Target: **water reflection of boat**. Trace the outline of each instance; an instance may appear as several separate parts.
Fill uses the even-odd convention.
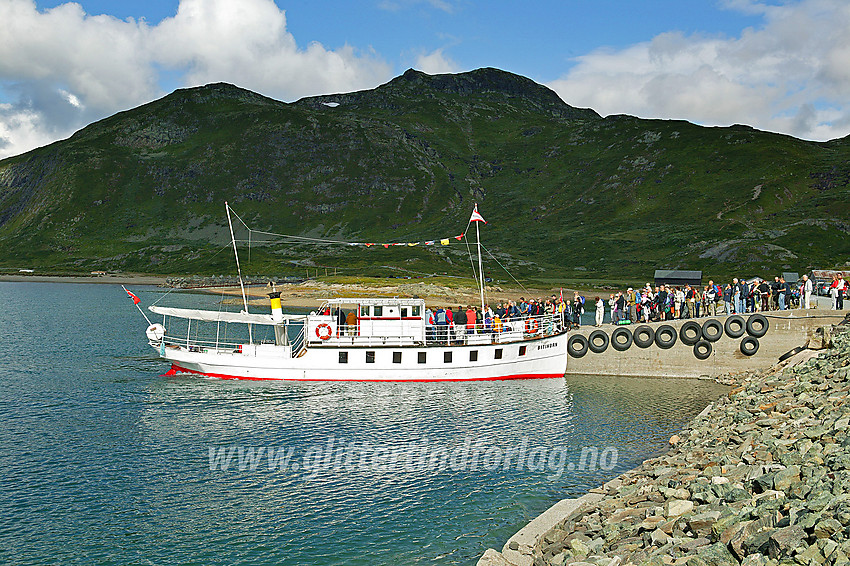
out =
[[[425,300],[417,298],[342,298],[326,300],[317,311],[304,315],[284,315],[278,291],[270,293],[271,314],[248,313],[243,287],[244,311],[238,313],[209,310],[151,306],[149,310],[163,317],[162,323],[152,324],[146,329],[149,342],[171,366],[171,373],[185,372],[229,379],[350,381],[401,381],[484,380],[563,377],[566,364],[566,332],[562,329],[558,315],[519,317],[503,321],[499,333],[478,324],[467,327],[437,326],[434,331],[426,318]],[[478,276],[481,305],[484,311],[484,280]],[[238,268],[238,255],[227,206],[233,246]],[[471,219],[477,225],[483,221],[476,208]],[[481,271],[480,241],[478,237],[479,275]]]

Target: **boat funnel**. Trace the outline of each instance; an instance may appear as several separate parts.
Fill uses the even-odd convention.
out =
[[[276,291],[268,293],[270,300],[272,320],[277,324],[283,323],[284,319],[282,309],[281,301],[280,297],[281,293]]]

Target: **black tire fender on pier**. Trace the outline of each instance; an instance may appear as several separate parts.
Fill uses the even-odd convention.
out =
[[[711,355],[713,347],[712,348],[712,343],[706,340],[699,340],[693,345],[693,349],[694,355],[697,359],[701,360],[705,360]]]
[[[567,350],[570,356],[577,358],[583,357],[588,352],[588,341],[586,337],[580,334],[575,334],[569,338],[567,344]]]
[[[603,330],[594,330],[589,336],[587,340],[588,342],[588,348],[595,353],[602,353],[609,347],[609,335]]]
[[[722,323],[716,319],[709,319],[704,322],[702,326],[702,338],[711,342],[716,342],[723,336],[724,330]]]
[[[798,346],[782,355],[778,359],[780,362],[790,358],[800,352],[806,349],[806,348],[802,346]]]
[[[652,345],[655,340],[655,332],[653,328],[647,325],[642,325],[635,329],[633,333],[633,341],[635,345],[641,348],[646,348]]]
[[[749,336],[757,338],[763,337],[767,332],[769,328],[769,321],[763,314],[753,314],[747,319],[746,326],[746,331]]]
[[[676,343],[678,335],[673,327],[665,324],[658,327],[655,331],[655,342],[658,347],[664,349],[669,349]]]
[[[633,340],[632,333],[628,328],[622,327],[617,327],[612,333],[610,338],[611,346],[618,351],[626,351],[632,344]]]
[[[742,339],[740,346],[741,353],[747,356],[752,356],[758,351],[759,347],[759,343],[758,339],[752,336],[747,336]]]
[[[679,338],[681,342],[689,346],[694,344],[702,339],[702,328],[697,322],[690,320],[684,323],[680,328],[679,333]]]
[[[727,336],[731,338],[739,338],[746,332],[746,324],[744,319],[739,315],[731,315],[725,320],[724,328]]]

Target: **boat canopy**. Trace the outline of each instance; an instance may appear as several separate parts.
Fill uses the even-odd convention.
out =
[[[177,308],[156,306],[153,305],[147,308],[151,311],[160,315],[204,321],[233,323],[254,324],[272,325],[276,324],[270,314],[260,314],[239,312],[215,311],[210,310]],[[305,316],[301,315],[294,316],[288,315],[283,318],[290,320],[304,320]]]

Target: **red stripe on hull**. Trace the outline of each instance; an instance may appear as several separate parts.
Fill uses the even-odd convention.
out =
[[[349,382],[450,382],[473,381],[515,380],[524,379],[541,379],[562,378],[565,374],[517,374],[505,376],[478,378],[416,379],[325,379],[317,378],[313,379],[303,378],[284,379],[236,376],[224,374],[208,373],[179,367],[173,363],[171,368],[165,375],[170,376],[179,373],[187,373],[228,380],[236,379],[239,380],[262,381],[320,381]]]

